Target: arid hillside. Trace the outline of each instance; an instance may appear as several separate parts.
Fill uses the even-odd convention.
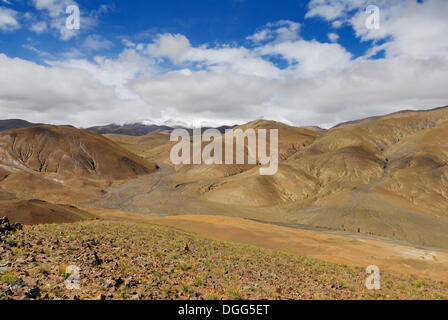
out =
[[[314,127],[300,128],[271,121],[258,120],[236,128],[245,129],[279,129],[279,172],[272,176],[260,176],[260,164],[228,165],[171,165],[170,152],[175,143],[167,132],[152,133],[140,137],[112,134],[104,135],[69,127],[39,126],[0,132],[0,202],[3,216],[8,216],[12,223],[25,223],[24,229],[2,235],[1,246],[0,298],[163,299],[283,299],[436,298],[447,299],[446,272],[448,241],[447,163],[448,159],[448,107],[425,112],[405,112],[347,123],[325,131]],[[365,289],[365,266],[378,264],[382,270],[383,288],[376,293]],[[66,265],[78,265],[81,269],[83,284],[76,296],[64,286]]]
[[[272,223],[321,228],[387,238],[416,245],[428,247],[448,248],[448,165],[448,107],[421,112],[408,111],[346,123],[327,130],[310,127],[299,128],[272,121],[258,120],[235,128],[244,130],[279,129],[279,169],[277,175],[262,177],[259,173],[260,164],[205,165],[173,165],[170,161],[170,151],[177,142],[170,141],[170,134],[166,132],[151,133],[140,137],[111,134],[103,136],[96,133],[69,127],[41,126],[5,131],[0,134],[0,188],[5,199],[30,200],[36,199],[85,207],[107,208],[156,215],[204,214],[237,216]],[[201,146],[206,147],[209,142],[202,141]],[[245,144],[245,159],[249,151]],[[219,139],[226,140],[223,134]]]
[[[71,223],[86,220],[91,220],[95,219],[95,216],[85,211],[79,209],[73,206],[53,204],[40,200],[16,200],[14,201],[0,201],[1,208],[1,215],[7,217],[11,223],[19,223],[27,225],[52,224]]]
[[[38,126],[27,128],[10,130],[0,133],[0,186],[2,190],[14,194],[20,199],[41,199],[55,202],[62,201],[71,203],[100,195],[111,182],[131,179],[156,171],[156,165],[132,153],[106,138],[96,133],[63,126]]]
[[[226,206],[235,215],[267,221],[310,226],[380,236],[420,245],[443,247],[448,247],[448,178],[448,107],[421,112],[408,111],[346,123],[328,130],[320,130],[313,128],[297,128],[270,121],[255,121],[239,127],[243,129],[279,129],[279,145],[280,161],[278,174],[271,176],[259,176],[259,165],[183,165],[176,167],[174,172],[167,173],[158,184],[163,185],[166,197],[173,192],[184,204],[179,212],[197,214],[197,201],[212,214],[223,214],[222,206]],[[170,165],[167,159],[172,145],[167,134],[150,134],[141,138],[108,136],[123,146],[142,156]],[[154,206],[157,213],[174,214],[173,202],[164,201],[164,196],[158,197],[155,204],[152,197],[137,192],[138,202],[128,201],[124,209],[107,200],[112,198],[106,194],[96,205],[147,213],[151,212],[140,208]],[[111,190],[117,199],[121,191]]]
[[[269,299],[447,299],[448,289],[445,283],[412,276],[399,276],[385,272],[381,272],[382,290],[368,290],[365,286],[367,275],[364,268],[351,267],[264,249],[220,241],[215,241],[168,227],[142,223],[94,221],[60,225],[25,226],[23,230],[1,236],[0,299],[67,299],[108,300],[115,299],[150,300],[175,300]],[[69,290],[65,284],[68,279],[68,266],[79,267],[79,290]]]

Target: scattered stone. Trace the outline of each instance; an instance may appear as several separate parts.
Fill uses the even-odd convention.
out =
[[[96,300],[106,300],[106,296],[104,294],[100,294],[97,298]]]
[[[26,290],[25,292],[25,296],[30,299],[36,299],[41,297],[41,291],[39,287],[36,286],[31,289]]]
[[[89,253],[86,253],[85,256],[85,262],[89,264],[94,266],[98,266],[102,264],[102,261],[98,256],[96,252],[97,251],[93,251]]]
[[[26,264],[26,262],[23,258],[19,258],[16,260],[16,264],[19,266],[24,266],[22,265]]]
[[[122,285],[124,282],[124,280],[120,278],[119,278],[115,280],[113,285],[114,287],[118,287]]]
[[[130,298],[132,300],[140,300],[141,297],[140,294],[134,294],[136,295],[131,295]]]
[[[125,286],[129,288],[133,288],[137,287],[138,284],[139,283],[133,280],[126,280],[125,282]]]
[[[11,266],[11,262],[9,261],[5,261],[0,263],[0,267],[7,267]]]
[[[8,217],[1,217],[0,220],[0,234],[5,234],[8,232],[14,232],[18,230],[22,230],[23,229],[23,225],[18,223],[14,224],[11,224],[9,221]]]
[[[110,288],[114,286],[114,281],[112,280],[105,280],[103,284],[103,287],[108,288]]]

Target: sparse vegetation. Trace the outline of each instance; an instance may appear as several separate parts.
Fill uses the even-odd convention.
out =
[[[9,259],[12,263],[0,277],[0,298],[21,298],[25,289],[37,286],[42,289],[40,299],[96,299],[100,297],[108,299],[207,299],[211,300],[228,299],[238,300],[250,299],[445,299],[448,295],[448,288],[445,283],[428,280],[382,273],[383,290],[371,291],[365,288],[365,270],[343,265],[339,265],[265,249],[211,240],[171,228],[154,225],[119,222],[90,221],[67,225],[44,225],[26,228],[12,235],[11,239],[17,246],[2,245],[5,251],[1,259]],[[68,277],[65,266],[75,265],[80,268],[80,289],[75,292],[67,289],[63,283]],[[19,258],[27,267],[16,267]],[[32,257],[33,262],[23,261],[23,257]],[[14,255],[13,250],[20,250],[24,254]],[[188,250],[184,249],[188,242]]]
[[[6,273],[1,276],[0,281],[1,284],[5,284],[10,285],[17,281],[18,279],[16,275],[12,273]]]

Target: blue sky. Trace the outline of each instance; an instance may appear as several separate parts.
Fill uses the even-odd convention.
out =
[[[47,12],[36,9],[32,1],[8,1],[11,5],[4,5],[19,12],[32,14],[34,18],[24,22],[24,27],[14,32],[1,33],[2,51],[9,56],[29,59],[38,62],[43,62],[45,59],[27,48],[31,46],[42,52],[48,52],[55,56],[66,53],[72,48],[81,46],[89,35],[96,34],[113,43],[106,48],[101,48],[94,52],[86,50],[83,55],[90,58],[98,54],[110,56],[119,54],[123,48],[122,38],[134,41],[150,40],[160,33],[179,33],[185,35],[194,47],[207,43],[211,45],[217,44],[242,45],[250,46],[252,44],[246,38],[268,23],[283,20],[287,20],[303,23],[307,12],[308,1],[291,0],[273,1],[241,0],[149,1],[140,0],[107,2],[95,0],[77,2],[80,8],[81,20],[92,12],[103,11],[98,16],[95,27],[83,30],[81,21],[81,29],[77,36],[69,39],[60,39],[57,30],[37,34],[28,28],[38,21],[47,19]],[[312,18],[302,25],[301,36],[307,40],[316,40],[322,42],[329,42],[328,35],[330,23],[322,19]],[[357,57],[365,53],[372,41],[359,41],[351,27],[345,26],[339,30],[341,44]]]
[[[297,125],[317,125],[328,127],[339,122],[406,109],[420,109],[448,105],[448,93],[442,83],[447,83],[448,23],[448,1],[442,0],[376,0],[315,0],[305,1],[293,0],[271,1],[241,0],[150,1],[52,0],[0,0],[0,110],[5,118],[25,118],[32,121],[86,125],[143,121],[162,123],[170,119],[194,123],[231,124],[262,118],[277,120]],[[64,11],[68,5],[76,5],[81,10],[80,30],[68,30],[64,24],[68,16]],[[373,3],[378,10],[378,28],[368,28],[366,22],[374,16],[365,9]]]

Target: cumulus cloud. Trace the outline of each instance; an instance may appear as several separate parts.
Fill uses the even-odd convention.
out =
[[[178,34],[159,34],[153,42],[147,46],[147,53],[152,56],[161,58],[164,57],[168,58],[175,62],[181,62],[184,60],[183,56],[191,49],[191,45],[188,39],[184,35]]]
[[[406,55],[414,57],[423,58],[430,56],[445,55],[448,51],[448,19],[446,18],[448,13],[448,2],[444,0],[427,0],[422,3],[407,0],[409,1],[402,1],[392,2],[381,10],[381,26],[379,30],[373,30],[365,28],[365,14],[360,12],[351,17],[350,22],[359,38],[365,41],[372,40],[376,43],[380,40],[384,40],[386,42],[375,46],[371,51],[385,50],[387,57],[393,57]]]
[[[139,54],[133,49],[125,49],[115,60],[100,56],[95,57],[93,62],[83,59],[73,59],[58,61],[46,61],[46,63],[54,67],[67,70],[82,70],[88,73],[90,77],[97,81],[104,86],[111,87],[115,89],[118,98],[127,99],[132,99],[137,97],[131,91],[127,89],[125,85],[131,80],[137,77],[147,75],[156,70],[152,59]]]
[[[352,55],[341,46],[337,44],[322,43],[315,41],[310,41],[298,40],[296,41],[287,41],[273,44],[269,44],[258,49],[263,55],[278,55],[287,60],[293,65],[289,73],[297,76],[306,77],[310,77],[323,72],[329,72],[346,68],[350,65]]]
[[[166,74],[157,77],[136,79],[130,83],[130,88],[134,91],[149,105],[161,110],[166,114],[178,119],[188,119],[191,123],[195,118],[206,119],[231,119],[235,120],[243,118],[247,119],[254,115],[260,113],[260,109],[271,107],[279,87],[278,82],[267,79],[232,73],[200,72],[192,73],[179,71]]]
[[[445,54],[448,50],[448,19],[446,19],[448,12],[448,2],[444,0],[427,0],[420,2],[413,0],[398,0],[394,1],[378,0],[374,2],[380,9],[381,24],[379,30],[366,28],[366,14],[365,9],[373,2],[366,0],[312,0],[309,4],[309,10],[306,17],[319,17],[336,24],[347,23],[352,26],[357,36],[363,41],[374,41],[375,45],[368,54],[373,55],[380,51],[384,50],[388,57],[393,57],[406,55],[423,58],[428,56]]]
[[[146,51],[150,56],[158,58],[166,58],[176,65],[181,66],[195,64],[210,71],[221,72],[235,72],[250,75],[272,77],[279,77],[279,69],[270,62],[263,59],[255,52],[243,47],[234,47],[225,45],[217,47],[210,47],[206,45],[198,47],[192,47],[189,41],[185,36],[178,34],[174,35],[170,34],[162,34],[157,37],[154,42],[148,45]]]
[[[4,55],[0,54],[0,105],[0,111],[4,118],[21,118],[39,122],[63,124],[69,123],[80,126],[114,122],[118,119],[122,121],[130,121],[137,115],[144,117],[158,116],[157,111],[154,111],[137,99],[120,99],[114,87],[105,85],[96,79],[86,70],[57,67],[47,67],[17,58],[12,59]],[[23,79],[27,79],[27,86],[23,86]]]
[[[17,18],[18,13],[14,10],[4,7],[0,6],[0,31],[4,31],[3,32],[16,30],[20,28],[20,25],[16,18]]]
[[[411,109],[444,105],[448,100],[445,83],[448,79],[448,58],[441,57],[434,61],[405,58],[370,61],[360,60],[341,72],[321,75],[316,77],[303,79],[270,79],[226,73],[213,73],[201,72],[189,74],[172,73],[154,78],[136,79],[129,85],[147,104],[169,113],[173,117],[192,120],[196,117],[203,119],[229,119],[249,121],[262,115],[266,118],[302,125],[316,124],[329,127],[343,121],[396,111],[406,108]]]

